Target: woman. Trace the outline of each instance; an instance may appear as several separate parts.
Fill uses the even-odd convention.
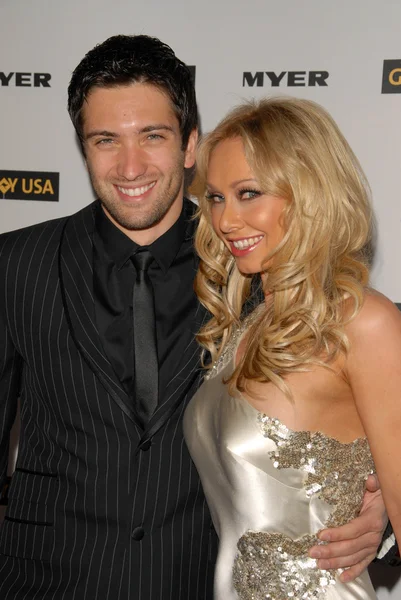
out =
[[[318,104],[298,99],[270,99],[240,107],[231,112],[201,144],[198,168],[206,192],[200,199],[200,221],[195,244],[202,261],[196,283],[197,295],[213,316],[197,337],[211,357],[206,380],[187,408],[184,424],[187,443],[199,471],[220,542],[214,593],[218,600],[246,599],[325,598],[329,600],[371,599],[376,597],[367,572],[352,583],[341,583],[336,572],[319,570],[307,554],[322,529],[343,524],[359,513],[367,474],[377,469],[390,519],[399,541],[401,537],[401,473],[394,457],[400,453],[401,314],[390,301],[368,287],[368,253],[372,220],[367,185],[358,161],[330,116]],[[263,289],[264,302],[251,310],[258,285]]]

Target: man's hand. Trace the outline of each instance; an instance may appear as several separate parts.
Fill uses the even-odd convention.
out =
[[[361,510],[359,516],[346,525],[336,528],[323,530],[319,535],[320,540],[331,543],[312,547],[309,553],[310,557],[318,559],[318,567],[324,569],[335,569],[342,568],[346,569],[340,576],[341,582],[348,582],[357,578],[376,556],[378,547],[381,541],[388,520],[377,476],[370,475],[366,483],[366,489]]]

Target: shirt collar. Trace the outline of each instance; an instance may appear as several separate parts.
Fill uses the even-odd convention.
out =
[[[121,269],[126,262],[142,247],[133,241],[116,226],[107,216],[103,210],[99,202],[95,217],[95,228],[107,253],[113,261],[118,269]],[[179,251],[182,243],[186,237],[187,229],[187,212],[183,206],[180,216],[170,229],[148,246],[147,247],[162,270],[166,273]]]
[[[166,273],[177,255],[184,240],[186,231],[186,221],[184,208],[183,208],[177,221],[173,224],[171,228],[153,242],[148,248],[159,265],[161,269]]]

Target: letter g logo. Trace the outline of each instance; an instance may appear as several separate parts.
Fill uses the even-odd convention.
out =
[[[383,65],[382,90],[382,94],[395,93],[401,93],[401,59],[396,59],[392,60],[384,60]]]
[[[390,72],[389,76],[389,80],[392,85],[399,86],[401,85],[401,68],[395,68]]]

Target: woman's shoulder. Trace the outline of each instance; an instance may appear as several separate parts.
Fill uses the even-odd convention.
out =
[[[372,360],[377,360],[380,354],[401,353],[401,312],[391,300],[379,292],[373,289],[369,289],[365,293],[361,307],[356,316],[346,321],[345,330],[349,344],[349,350],[346,363],[349,368],[356,364],[360,367],[370,364]],[[346,309],[351,311],[350,306]]]
[[[401,313],[393,302],[387,297],[375,289],[369,288],[365,293],[361,307],[356,316],[347,322],[347,320],[351,315],[352,310],[349,298],[345,303],[345,314],[347,335],[351,337],[365,335],[363,336],[373,335],[378,332],[382,333],[390,327],[393,326],[401,327]]]

